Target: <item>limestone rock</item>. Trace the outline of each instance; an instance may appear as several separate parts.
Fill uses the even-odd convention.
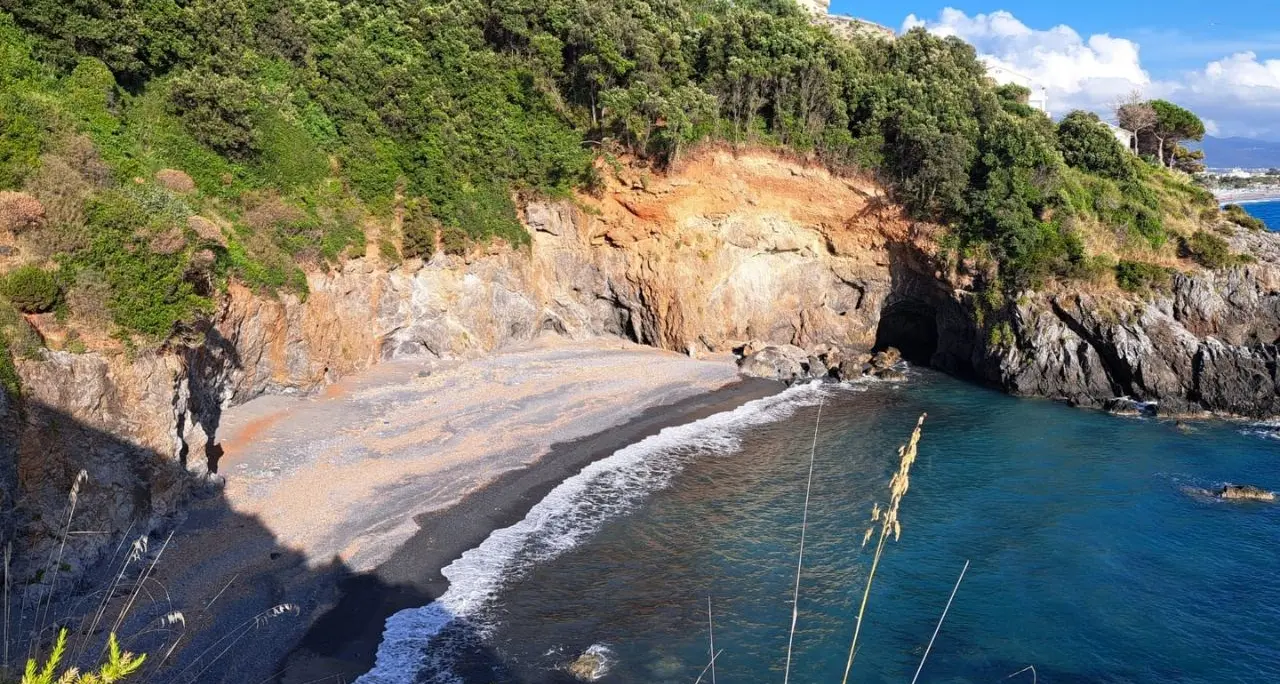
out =
[[[810,377],[809,356],[806,351],[793,345],[767,346],[755,353],[743,358],[739,364],[739,371],[744,375],[792,383]]]
[[[1229,484],[1220,488],[1216,493],[1217,497],[1224,500],[1243,501],[1256,501],[1273,502],[1277,499],[1275,492],[1265,490],[1255,486],[1249,485],[1235,485]]]

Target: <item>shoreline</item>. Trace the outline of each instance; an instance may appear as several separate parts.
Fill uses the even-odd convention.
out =
[[[1216,201],[1221,205],[1226,204],[1244,204],[1280,201],[1280,188],[1274,187],[1254,189],[1231,189],[1212,191]]]
[[[165,662],[162,677],[195,682],[303,682],[353,678],[371,669],[387,617],[403,608],[427,606],[447,588],[440,571],[495,531],[519,522],[547,493],[586,466],[667,427],[688,423],[782,391],[780,383],[741,378],[727,354],[700,360],[611,338],[573,342],[557,337],[463,362],[415,358],[389,362],[343,380],[313,397],[265,396],[226,412],[221,431],[223,490],[197,493],[152,576],[166,591],[163,599],[134,612],[140,628],[175,610],[185,616],[180,648]],[[163,651],[168,642],[138,647]]]
[[[745,378],[726,386],[669,404],[650,407],[632,419],[614,428],[554,446],[543,458],[525,468],[508,473],[466,496],[453,507],[419,517],[419,531],[374,571],[348,577],[337,583],[340,597],[334,606],[318,618],[299,643],[274,670],[284,673],[276,681],[285,684],[299,684],[327,676],[349,681],[372,669],[377,648],[381,642],[386,619],[400,610],[425,606],[447,591],[449,584],[440,572],[465,552],[480,545],[495,531],[517,523],[556,486],[592,463],[670,427],[689,423],[715,414],[730,411],[750,401],[776,394],[783,388],[775,381]]]

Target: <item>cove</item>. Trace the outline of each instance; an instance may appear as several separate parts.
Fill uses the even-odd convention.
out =
[[[912,369],[909,382],[824,387],[792,681],[840,681],[869,554],[859,548],[873,502],[884,500],[897,449],[920,413],[930,413],[902,511],[903,537],[887,549],[870,602],[862,645],[850,682],[909,682],[963,562],[973,563],[921,677],[928,682],[995,682],[1033,665],[1040,682],[1267,682],[1280,676],[1280,588],[1274,580],[1280,507],[1212,501],[1184,491],[1233,481],[1280,487],[1280,445],[1266,428],[1240,422],[1202,422],[1186,426],[1171,420],[1124,418],[1041,400],[1016,399],[924,369]],[[707,599],[712,601],[720,681],[781,682],[808,454],[817,411],[815,395],[794,397],[791,410],[720,441],[695,442],[661,461],[665,483],[550,561],[517,565],[492,604],[470,618],[494,658],[470,659],[466,645],[436,641],[423,646],[450,663],[426,681],[574,682],[564,666],[586,650],[605,655],[604,682],[693,682],[707,662]],[[1029,670],[1009,681],[1033,681]]]

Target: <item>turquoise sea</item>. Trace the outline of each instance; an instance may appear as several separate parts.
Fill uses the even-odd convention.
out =
[[[452,587],[440,601],[391,619],[376,670],[364,681],[570,682],[566,665],[585,651],[599,655],[601,683],[695,682],[709,661],[708,598],[711,604],[718,682],[783,682],[809,453],[821,404],[791,682],[840,682],[871,553],[860,548],[874,502],[884,502],[898,447],[922,412],[930,414],[901,513],[902,539],[889,545],[879,568],[850,682],[910,682],[961,568],[971,562],[919,682],[1203,683],[1280,681],[1280,505],[1222,503],[1194,492],[1232,481],[1280,489],[1280,442],[1267,425],[1218,421],[1183,425],[1171,420],[1118,417],[1043,401],[1012,398],[929,371],[913,369],[907,382],[805,386],[645,440],[595,464],[558,488],[515,527],[500,531],[445,571]]]
[[[1242,203],[1242,206],[1252,215],[1266,222],[1268,226],[1271,230],[1280,230],[1280,200],[1269,200],[1271,201],[1250,202]]]

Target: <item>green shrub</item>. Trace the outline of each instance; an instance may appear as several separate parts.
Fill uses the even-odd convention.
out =
[[[169,96],[173,113],[181,118],[187,129],[198,141],[214,150],[235,158],[247,158],[257,149],[259,133],[253,122],[254,110],[251,85],[240,77],[224,75],[202,68],[182,73],[169,84]]]
[[[4,392],[10,400],[15,400],[21,396],[21,379],[17,372],[9,342],[3,331],[0,331],[0,391]]]
[[[405,258],[416,258],[428,261],[434,254],[438,223],[424,208],[416,207],[407,208],[402,229],[403,246],[402,250]]]
[[[1198,231],[1189,238],[1181,239],[1181,251],[1183,255],[1191,258],[1204,267],[1211,269],[1221,269],[1233,263],[1234,259],[1227,242],[1223,238],[1205,231]]]
[[[467,234],[459,228],[447,227],[441,231],[441,249],[446,254],[462,256],[466,254],[469,246],[469,242]]]
[[[384,238],[379,241],[379,251],[380,257],[383,263],[390,266],[398,265],[403,261],[399,251],[391,240]]]
[[[1116,180],[1132,180],[1135,176],[1132,157],[1119,143],[1115,137],[1096,114],[1075,110],[1062,119],[1057,128],[1058,145],[1067,164]]]
[[[6,275],[0,285],[0,293],[20,310],[26,313],[42,313],[52,310],[59,300],[60,290],[57,282],[52,274],[34,265],[25,265]]]
[[[1122,260],[1115,266],[1116,282],[1121,288],[1127,291],[1134,292],[1167,291],[1171,286],[1173,273],[1172,269],[1154,264],[1126,260]]]
[[[89,203],[87,217],[91,241],[87,248],[64,258],[64,263],[73,276],[77,270],[88,269],[103,275],[109,287],[108,308],[114,321],[127,333],[138,333],[154,339],[165,339],[176,325],[210,309],[210,300],[196,292],[195,284],[188,279],[191,248],[164,254],[150,249],[153,236],[171,234],[177,226],[169,212],[173,206],[153,192],[125,189],[100,194]]]
[[[1245,208],[1238,204],[1228,204],[1222,208],[1228,220],[1242,227],[1253,230],[1266,230],[1269,228],[1264,221],[1249,214]]]

